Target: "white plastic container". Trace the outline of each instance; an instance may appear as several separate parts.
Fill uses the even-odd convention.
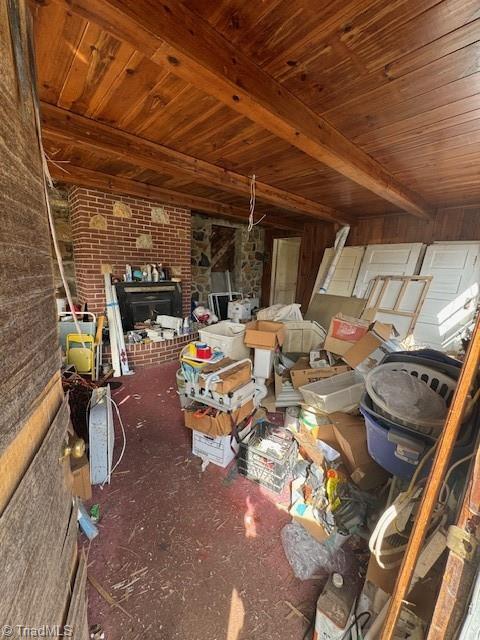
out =
[[[225,356],[235,360],[239,360],[250,357],[250,350],[244,343],[245,326],[234,322],[228,321],[222,321],[199,330],[200,341],[205,342],[209,347],[221,349]]]
[[[299,388],[304,398],[306,404],[317,409],[322,412],[329,413],[350,409],[358,405],[365,387],[365,383],[362,375],[354,370],[325,379],[310,383]]]
[[[275,352],[270,350],[264,349],[254,348],[254,363],[253,374],[255,378],[262,378],[266,379],[269,378],[272,372],[274,356]]]
[[[216,437],[213,437],[197,431],[193,430],[192,435],[192,453],[217,465],[224,468],[234,459],[239,449],[239,445],[237,441],[229,435]]]
[[[314,348],[324,344],[326,336],[326,331],[321,325],[314,321],[289,321],[285,323],[286,334],[282,349],[283,353],[308,353]]]

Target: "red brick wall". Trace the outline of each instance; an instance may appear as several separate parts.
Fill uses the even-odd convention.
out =
[[[147,263],[161,263],[171,269],[173,273],[182,279],[183,305],[183,312],[186,316],[190,311],[191,279],[191,215],[188,209],[170,206],[144,199],[133,198],[75,186],[69,190],[69,198],[77,289],[77,296],[81,302],[86,302],[90,311],[101,313],[104,309],[105,301],[102,265],[106,264],[111,265],[115,275],[122,277],[126,263],[137,267]],[[169,225],[152,221],[152,207],[163,207],[169,218]],[[131,209],[131,218],[118,217],[113,214],[114,202],[122,202]],[[149,234],[152,239],[152,249],[136,248],[136,240],[140,234]],[[93,225],[96,221],[106,225],[106,229],[100,229]]]
[[[198,340],[198,333],[193,333],[188,335],[160,342],[153,342],[145,344],[141,343],[137,344],[126,344],[126,348],[129,366],[136,369],[140,367],[156,365],[168,361],[177,360],[182,349],[190,342]],[[111,362],[111,355],[110,346],[108,345],[103,348],[103,362]]]

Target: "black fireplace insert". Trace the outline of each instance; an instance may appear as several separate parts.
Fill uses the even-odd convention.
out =
[[[124,331],[133,330],[136,322],[144,322],[149,319],[154,321],[158,315],[168,315],[176,317],[182,317],[182,295],[180,283],[169,281],[159,282],[123,282],[115,284],[123,327]]]

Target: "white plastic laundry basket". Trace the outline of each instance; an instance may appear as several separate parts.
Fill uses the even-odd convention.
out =
[[[387,372],[405,372],[421,380],[445,400],[447,406],[449,406],[457,384],[455,380],[440,372],[426,366],[413,363],[392,362],[380,365],[370,371],[365,380],[366,388],[375,409],[379,414],[400,425],[412,428],[424,433],[438,433],[443,427],[445,419],[427,419],[417,420],[411,416],[399,415],[392,413],[392,409],[384,403],[374,390],[374,381]]]

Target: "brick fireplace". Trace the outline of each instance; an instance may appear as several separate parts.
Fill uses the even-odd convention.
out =
[[[171,206],[145,199],[133,198],[75,186],[70,188],[68,197],[70,208],[71,226],[76,276],[77,296],[80,302],[86,302],[90,311],[100,313],[104,310],[105,302],[103,271],[109,270],[121,278],[127,265],[140,266],[149,263],[161,263],[170,269],[172,276],[181,278],[183,315],[190,313],[191,279],[191,210]]]
[[[144,199],[133,198],[75,186],[69,189],[68,196],[70,211],[71,233],[75,266],[77,299],[81,302],[86,302],[89,310],[97,314],[103,313],[105,306],[104,279],[103,273],[106,269],[121,278],[125,270],[125,265],[140,266],[149,263],[160,263],[169,268],[172,276],[181,278],[183,316],[190,314],[191,280],[191,217],[190,210]],[[158,343],[127,345],[127,352],[131,366],[138,368],[178,358],[178,353],[190,340],[195,339],[196,334]],[[110,348],[105,346],[104,361],[110,361]]]

